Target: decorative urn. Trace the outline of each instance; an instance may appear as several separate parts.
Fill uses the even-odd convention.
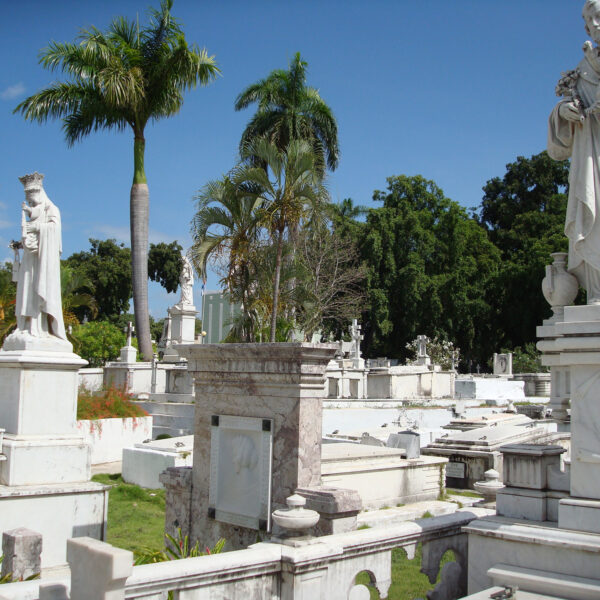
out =
[[[542,291],[545,298],[552,308],[553,314],[551,321],[555,322],[562,319],[564,314],[564,307],[572,304],[578,292],[579,286],[576,277],[567,271],[566,266],[567,253],[563,252],[557,252],[551,254],[553,261],[552,265],[546,265],[546,275],[542,282]]]

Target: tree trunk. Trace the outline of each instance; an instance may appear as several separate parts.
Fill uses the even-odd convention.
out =
[[[283,244],[283,231],[278,231],[277,250],[274,279],[273,290],[273,305],[271,318],[270,341],[272,343],[276,341],[276,331],[277,317],[278,301],[280,280],[281,264]]]
[[[130,221],[133,295],[134,305],[135,324],[139,350],[146,361],[151,361],[153,356],[150,332],[148,302],[148,241],[149,219],[149,191],[144,170],[144,155],[145,141],[142,135],[137,134],[134,140],[134,178],[130,196]]]

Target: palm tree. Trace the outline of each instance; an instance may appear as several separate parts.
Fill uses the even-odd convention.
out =
[[[242,161],[255,157],[262,166],[256,166],[250,162],[243,162],[234,170],[233,181],[237,187],[242,187],[254,195],[261,203],[262,220],[268,227],[276,247],[275,270],[274,270],[270,336],[270,341],[275,342],[282,258],[286,232],[297,228],[300,222],[311,215],[311,209],[315,209],[329,197],[323,185],[316,158],[310,144],[303,140],[292,140],[284,150],[280,150],[275,143],[264,138],[259,138],[245,148],[242,154]]]
[[[251,278],[249,259],[251,248],[258,236],[261,200],[257,195],[248,193],[243,187],[236,187],[228,175],[221,179],[210,182],[204,186],[195,197],[197,201],[197,210],[192,221],[192,232],[193,244],[191,250],[192,261],[201,278],[205,278],[207,262],[211,256],[227,254],[227,274],[224,278],[232,300],[241,302],[243,318],[240,327],[240,337],[245,341],[252,341],[253,331],[248,314],[250,299]]]
[[[144,166],[145,142],[144,132],[148,122],[176,114],[183,104],[183,91],[211,82],[219,72],[214,59],[203,49],[188,45],[180,25],[171,15],[172,0],[162,0],[160,10],[151,10],[150,24],[142,30],[133,22],[123,17],[115,18],[105,34],[95,28],[82,32],[77,43],[52,43],[40,54],[40,64],[51,70],[61,69],[69,77],[68,81],[55,83],[23,101],[16,108],[26,119],[43,123],[49,118],[62,118],[66,142],[70,146],[98,129],[132,130],[134,138],[134,172],[130,198],[130,222],[132,257],[132,274],[135,320],[140,349],[146,361],[152,357],[147,294],[148,278],[148,249],[149,193]]]
[[[288,70],[275,70],[268,77],[253,84],[240,93],[235,102],[235,110],[239,111],[254,103],[258,103],[258,110],[243,132],[240,144],[240,152],[243,153],[248,144],[258,137],[266,137],[275,143],[280,151],[284,150],[290,141],[301,139],[309,141],[315,156],[315,162],[319,170],[323,173],[325,163],[332,172],[338,166],[339,154],[337,134],[337,123],[330,108],[320,96],[318,90],[306,86],[306,71],[307,63],[301,59],[300,53],[295,53]]]

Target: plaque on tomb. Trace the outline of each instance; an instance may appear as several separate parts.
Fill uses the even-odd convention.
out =
[[[459,462],[448,462],[446,466],[446,477],[451,478],[456,478],[460,479],[465,478],[465,463]]]
[[[273,423],[272,419],[223,415],[213,415],[211,425],[211,441],[209,503],[209,515],[219,521],[258,530],[270,530],[270,519]]]

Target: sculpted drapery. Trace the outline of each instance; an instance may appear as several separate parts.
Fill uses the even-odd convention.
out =
[[[587,42],[584,46],[584,56],[576,69],[568,74],[572,85],[572,93],[559,102],[550,115],[548,135],[548,154],[557,161],[571,158],[568,204],[564,231],[569,240],[569,250],[568,267],[587,292],[588,303],[600,303],[600,96],[600,58],[598,49]],[[583,15],[586,25],[586,31],[596,43],[600,43],[600,0],[589,0],[584,4]]]
[[[67,341],[62,312],[60,273],[61,235],[61,222],[59,209],[49,200],[42,185],[43,174],[36,173],[19,178],[25,188],[26,201],[23,205],[22,236],[21,242],[23,254],[17,273],[17,293],[15,310],[17,318],[17,331],[9,337],[24,338],[56,338]]]

